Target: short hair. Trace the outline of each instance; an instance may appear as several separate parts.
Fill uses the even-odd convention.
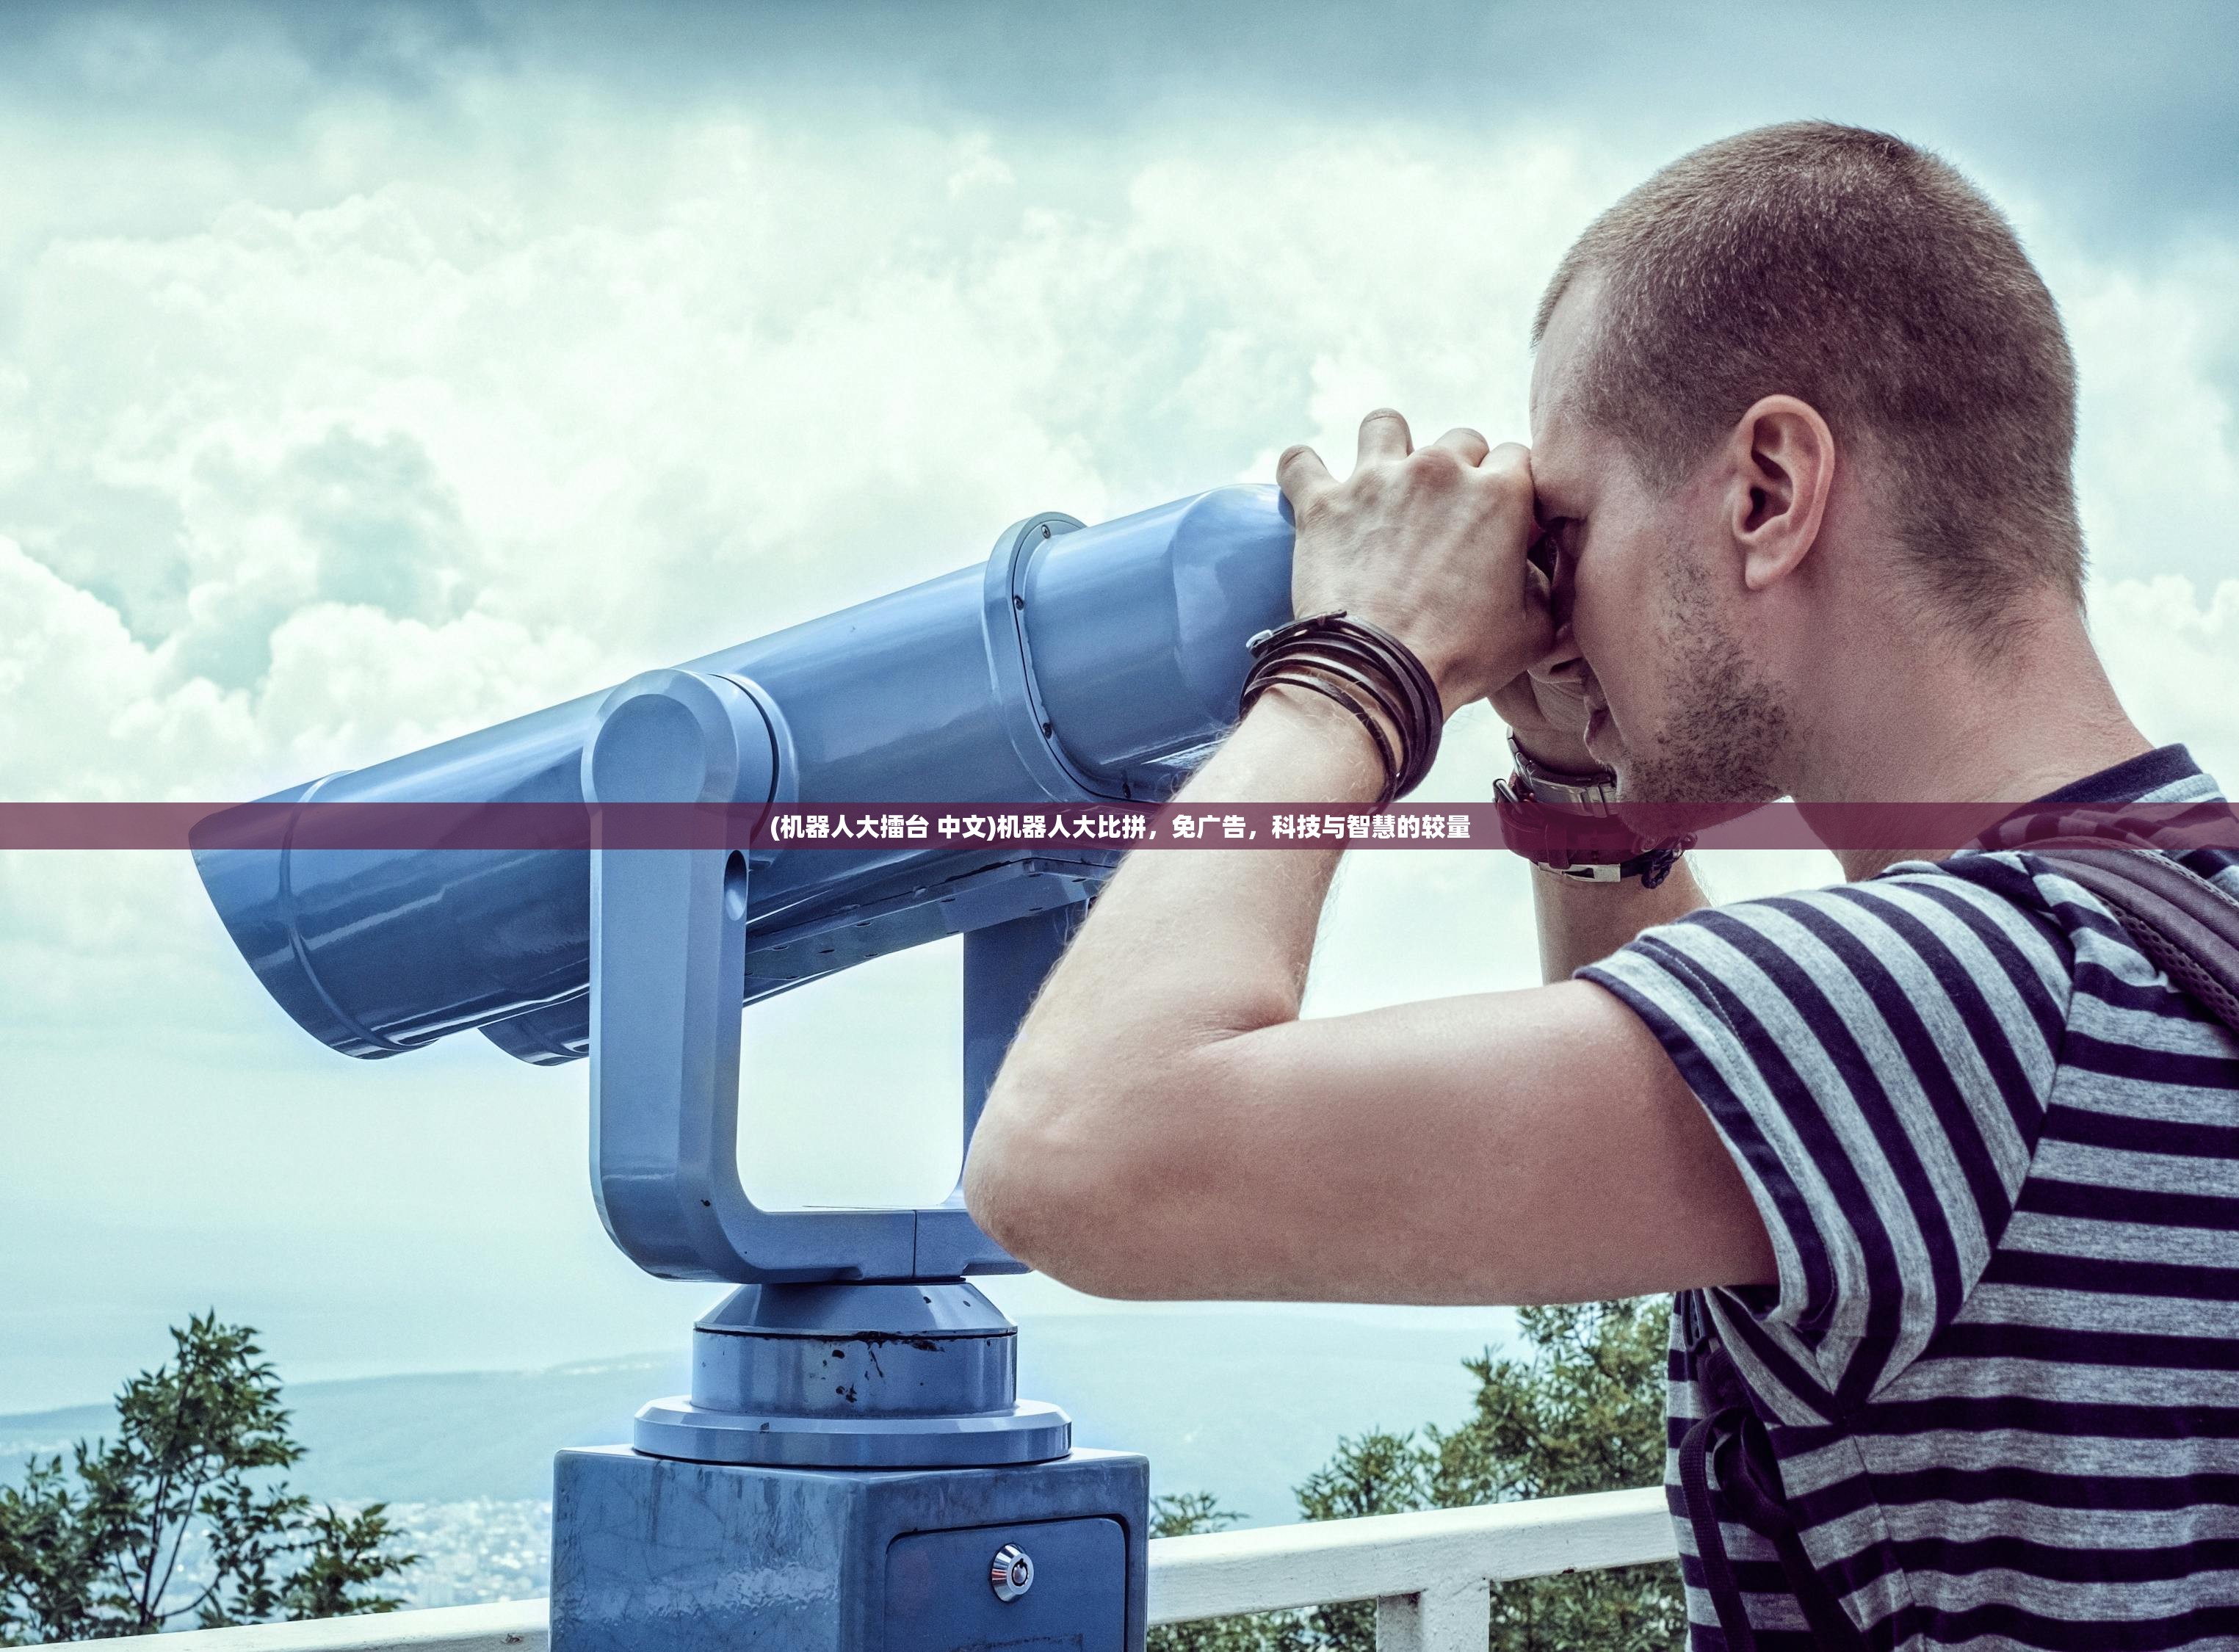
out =
[[[1541,302],[1531,335],[1537,346],[1561,296],[1581,280],[1599,280],[1600,295],[1578,385],[1583,417],[1618,436],[1659,491],[1677,486],[1757,399],[1788,392],[1812,404],[1842,439],[1864,430],[1903,476],[1893,526],[1934,595],[1995,647],[2014,596],[2050,585],[2081,600],[2084,553],[2073,491],[2076,368],[2055,302],[2003,215],[1948,162],[1888,134],[1813,120],[1764,127],[1704,146],[1668,165],[1598,217],[1565,254]]]

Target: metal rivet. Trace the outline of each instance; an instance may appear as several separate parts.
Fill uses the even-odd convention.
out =
[[[990,1584],[996,1596],[1005,1602],[1014,1601],[1027,1592],[1033,1581],[1033,1565],[1029,1556],[1015,1544],[1005,1544],[995,1555],[990,1567]]]

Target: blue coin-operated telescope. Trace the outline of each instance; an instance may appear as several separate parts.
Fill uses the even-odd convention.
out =
[[[718,1648],[932,1652],[1012,1643],[1118,1652],[1143,1644],[1147,1468],[1140,1456],[1073,1449],[1064,1411],[1015,1395],[1015,1329],[969,1277],[1025,1271],[974,1224],[958,1192],[925,1210],[764,1210],[746,1195],[736,1164],[742,1005],[921,941],[964,936],[962,1124],[966,1143],[1018,1022],[1114,859],[1110,850],[998,848],[947,840],[846,849],[209,848],[196,864],[226,926],[269,992],[309,1032],[345,1054],[387,1058],[468,1028],[540,1065],[590,1057],[593,1188],[609,1235],[654,1275],[741,1285],[695,1327],[691,1394],[645,1405],[628,1447],[564,1450],[556,1457],[551,1621],[555,1652],[713,1652]],[[1292,527],[1273,489],[1238,486],[1089,528],[1059,514],[1030,517],[1003,534],[986,563],[428,750],[290,789],[268,802],[620,804],[1089,803],[1165,799],[1231,725],[1253,633],[1289,618]]]

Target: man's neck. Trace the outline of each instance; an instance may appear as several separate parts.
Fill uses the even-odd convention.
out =
[[[2153,748],[2123,711],[2076,614],[2063,605],[2049,609],[1994,660],[1972,660],[1961,647],[1928,652],[1914,645],[1900,657],[1850,660],[1847,685],[1830,673],[1812,717],[1791,794],[1801,803],[2027,802]],[[1950,851],[1895,846],[1837,852],[1847,877],[1857,880],[1907,857],[1941,858]]]

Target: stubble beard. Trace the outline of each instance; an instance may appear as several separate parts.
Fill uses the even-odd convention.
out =
[[[1668,573],[1658,594],[1666,671],[1666,717],[1645,739],[1627,741],[1631,760],[1620,769],[1619,802],[1727,803],[1748,809],[1781,796],[1784,788],[1772,778],[1791,743],[1791,719],[1771,686],[1751,662],[1719,614],[1707,581],[1684,552],[1676,549],[1662,561]]]

